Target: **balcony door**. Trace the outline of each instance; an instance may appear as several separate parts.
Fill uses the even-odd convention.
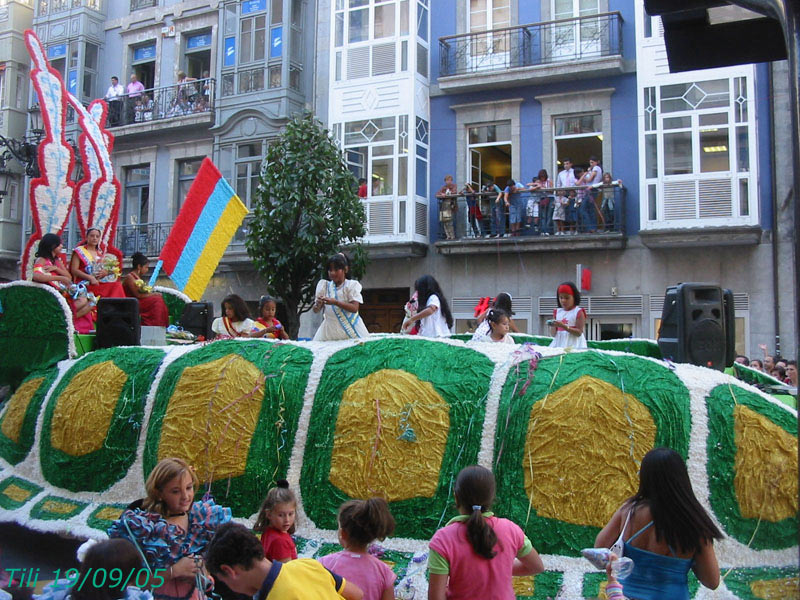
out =
[[[553,25],[551,43],[551,56],[557,60],[583,57],[601,54],[600,33],[600,25],[597,19],[578,19],[578,17],[586,17],[599,13],[599,0],[553,0],[553,17],[555,21],[569,19],[571,22],[559,23]]]
[[[510,0],[469,0],[469,20],[468,25],[471,35],[467,46],[468,62],[471,71],[490,70],[509,65],[510,53],[509,32],[491,33],[495,30],[510,27]]]

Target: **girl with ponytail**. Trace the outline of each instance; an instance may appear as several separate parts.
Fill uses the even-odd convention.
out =
[[[516,598],[512,585],[512,576],[534,575],[544,570],[541,558],[519,526],[509,520],[496,517],[490,511],[495,495],[495,481],[492,472],[483,467],[475,465],[464,468],[458,475],[455,484],[455,501],[460,514],[435,533],[429,545],[429,600],[481,598],[488,600],[512,600]]]
[[[320,561],[326,568],[362,588],[364,600],[393,600],[396,575],[387,565],[368,552],[368,546],[377,539],[382,540],[394,532],[395,522],[384,499],[380,498],[374,498],[367,500],[350,500],[340,506],[338,516],[338,535],[343,551],[322,557]]]

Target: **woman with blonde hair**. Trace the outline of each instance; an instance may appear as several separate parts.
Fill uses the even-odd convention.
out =
[[[141,509],[127,509],[108,530],[109,538],[119,537],[128,539],[134,543],[142,553],[150,570],[162,569],[165,584],[152,590],[156,600],[198,600],[202,597],[207,581],[202,559],[203,550],[213,537],[217,527],[231,519],[230,509],[219,506],[212,501],[193,501],[198,480],[193,470],[184,460],[177,458],[165,458],[160,461],[149,475],[145,484],[147,495],[143,500]]]

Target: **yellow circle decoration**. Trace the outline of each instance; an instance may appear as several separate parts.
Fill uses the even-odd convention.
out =
[[[394,369],[381,369],[354,382],[344,391],[336,422],[330,472],[330,482],[350,497],[363,498],[381,495],[389,502],[417,497],[432,497],[436,491],[450,425],[449,405],[429,383],[408,372]]]
[[[112,361],[108,360],[93,365],[77,373],[58,397],[53,416],[50,440],[52,447],[74,457],[83,456],[102,448],[122,389],[128,378],[127,374],[116,366]]]
[[[602,380],[586,374],[532,405],[523,458],[524,487],[538,515],[574,524],[602,527],[621,503],[635,492],[638,486],[638,465],[642,458],[655,445],[656,427],[649,410],[633,396]]]
[[[185,368],[175,388],[164,416],[157,459],[174,456],[183,458],[193,465],[201,481],[239,476],[244,473],[250,446],[264,398],[265,376],[257,366],[236,354],[229,354],[213,361]]]
[[[29,406],[30,402],[44,380],[44,377],[38,377],[29,380],[24,383],[17,389],[8,402],[7,408],[3,415],[0,430],[4,436],[18,444],[25,416]]]
[[[764,416],[743,405],[736,405],[734,409],[734,426],[736,450],[734,486],[742,517],[776,522],[796,515],[798,510],[798,445],[797,438]]]
[[[754,596],[759,599],[768,600],[783,600],[789,598],[797,598],[800,593],[800,579],[796,577],[769,580],[762,580],[754,581],[750,584],[750,588]]]

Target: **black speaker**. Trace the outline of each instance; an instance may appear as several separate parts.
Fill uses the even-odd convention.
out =
[[[118,346],[131,346],[140,345],[141,329],[138,300],[134,298],[101,298],[97,307],[96,340],[96,348],[106,348]]]
[[[667,288],[662,313],[662,322],[659,331],[658,344],[664,358],[677,362],[688,363],[720,370],[725,368],[729,355],[733,350],[728,350],[729,334],[726,329],[726,311],[723,292],[719,286],[699,283],[682,283]],[[733,308],[732,292],[730,298],[730,307]]]
[[[204,336],[206,340],[210,340],[213,336],[212,331],[212,325],[214,318],[214,307],[212,302],[191,302],[186,305],[178,324],[186,331],[188,331],[198,336]]]
[[[734,299],[732,290],[724,288],[723,293],[724,314],[726,338],[726,346],[725,367],[730,367],[735,362],[736,352],[735,346],[736,342],[735,311]]]

